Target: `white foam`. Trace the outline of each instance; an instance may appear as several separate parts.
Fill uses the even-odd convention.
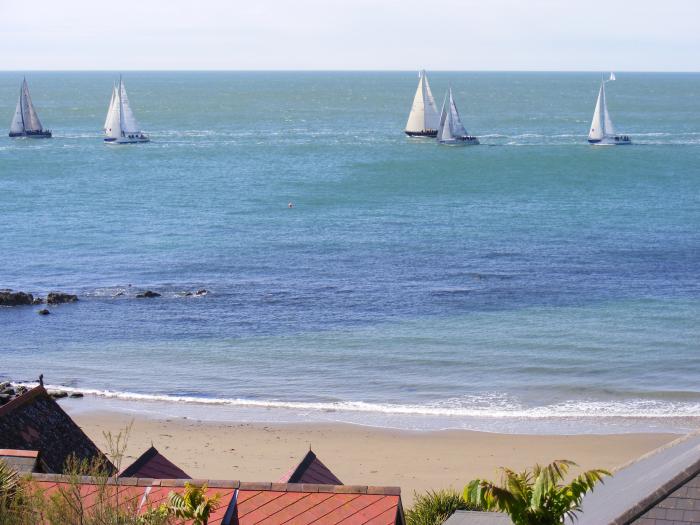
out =
[[[47,389],[63,390],[67,392],[77,392],[103,398],[131,401],[226,406],[246,408],[281,409],[326,412],[346,412],[394,415],[500,419],[506,418],[529,419],[565,419],[586,418],[603,419],[620,418],[653,419],[700,417],[700,402],[683,403],[651,400],[604,401],[574,400],[544,406],[526,407],[497,395],[473,396],[450,399],[424,405],[408,404],[374,403],[359,401],[313,402],[272,400],[256,400],[237,398],[219,398],[140,393],[108,390],[76,388],[57,385],[46,385]],[[28,387],[36,386],[36,383],[16,383]]]

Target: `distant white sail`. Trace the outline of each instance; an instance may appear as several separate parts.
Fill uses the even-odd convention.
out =
[[[112,114],[115,110],[116,88],[116,86],[113,86],[112,94],[111,97],[103,128],[106,133],[112,118]]]
[[[605,87],[605,83],[616,80],[613,72],[608,80],[601,80],[601,83],[589,134],[589,140],[598,141],[610,136],[615,135],[615,129],[608,110],[606,96]]]
[[[122,133],[121,123],[120,98],[116,87],[114,85],[111,99],[106,118],[104,128],[107,137],[117,139],[121,137]]]
[[[22,107],[21,109],[22,102],[20,93],[20,97],[17,103],[16,109],[10,127],[10,134],[19,134],[25,132],[24,127],[22,115]]]
[[[459,114],[455,104],[451,88],[449,90],[449,103],[450,113],[451,131],[453,136],[467,136],[468,134],[462,122]]]
[[[125,133],[139,133],[140,129],[129,103],[129,101],[124,84],[120,79],[120,91],[121,109],[122,113],[121,117],[122,131]]]
[[[408,133],[414,133],[418,134],[436,130],[439,123],[439,117],[435,103],[425,71],[421,71],[419,81],[405,130]]]
[[[451,118],[451,112],[449,106],[448,94],[446,94],[442,107],[440,117],[438,129],[437,140],[442,142],[449,141],[453,139],[452,133]]]

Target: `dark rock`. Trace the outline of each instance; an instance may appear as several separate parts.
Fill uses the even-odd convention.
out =
[[[8,306],[31,305],[34,299],[32,294],[27,293],[19,291],[20,292],[14,292],[10,290],[2,290],[0,293],[0,306]]]
[[[190,296],[194,295],[193,294],[193,293],[188,291],[188,293],[187,291],[184,295],[189,297]]]
[[[16,390],[17,395],[22,395],[28,391],[28,387],[24,386],[21,385],[17,387]]]
[[[159,297],[162,295],[154,291],[148,290],[144,292],[136,295],[137,298],[152,298]]]
[[[125,296],[124,295],[126,294],[122,291],[117,292],[114,296],[115,297]]]
[[[5,389],[11,387],[11,383],[9,382],[0,382],[0,391]]]
[[[205,289],[200,289],[195,292],[196,297],[197,296],[203,296],[208,294],[208,291]]]
[[[0,394],[0,406],[1,406],[9,402],[10,401],[12,396],[11,396],[8,394]]]
[[[64,398],[68,396],[68,393],[66,391],[58,390],[48,390],[47,392],[49,396],[50,396],[55,399],[57,399]]]
[[[76,295],[58,292],[50,292],[47,296],[46,300],[47,304],[51,304],[53,305],[57,304],[70,303],[78,301],[78,297]]]
[[[17,394],[14,388],[10,387],[7,387],[1,390],[0,393],[1,394],[11,395],[10,396]]]
[[[37,297],[33,299],[32,303],[33,305],[37,305],[44,304],[45,302],[45,300],[43,298]]]
[[[80,398],[84,397],[84,394],[80,392],[73,392],[68,396],[71,398]]]
[[[40,315],[49,315],[50,313],[51,312],[47,309],[42,309],[37,311],[37,313]]]

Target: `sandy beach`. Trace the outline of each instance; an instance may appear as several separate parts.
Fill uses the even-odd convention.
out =
[[[574,460],[584,468],[598,467],[612,469],[678,437],[674,434],[562,435],[518,435],[460,431],[408,432],[341,424],[263,424],[206,422],[188,419],[152,419],[115,412],[79,412],[72,417],[101,448],[106,448],[103,432],[116,433],[133,421],[124,467],[152,444],[194,478],[235,479],[247,481],[276,481],[298,462],[310,446],[322,461],[346,484],[401,486],[405,505],[410,505],[414,491],[448,487],[460,488],[473,477],[493,477],[501,464],[518,470],[534,463],[564,458]]]

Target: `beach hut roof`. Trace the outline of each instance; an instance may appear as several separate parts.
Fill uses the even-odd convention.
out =
[[[582,513],[574,523],[578,525],[664,525],[672,523],[675,525],[700,524],[700,433],[694,433],[663,446],[616,470],[611,478],[606,478],[604,484],[585,496],[582,505]]]
[[[0,407],[0,448],[20,450],[38,451],[45,467],[51,472],[63,472],[67,459],[72,455],[81,460],[92,460],[98,458],[103,461],[109,470],[113,470],[112,464],[80,428],[49,395],[43,386],[39,385],[23,394],[16,396],[7,403]]]
[[[272,483],[250,483],[235,481],[197,480],[191,482],[197,485],[207,483],[207,497],[219,494],[219,505],[208,521],[210,525],[251,525],[259,523],[313,523],[319,525],[405,525],[399,487],[387,487]],[[111,478],[106,481],[85,477],[80,479],[81,492],[93,493],[97,484],[110,490],[110,486],[121,485],[114,493],[119,495],[119,504],[126,506],[135,505],[140,513],[166,502],[170,492],[181,493],[189,480],[158,480],[139,478]],[[50,497],[62,488],[68,488],[71,482],[70,477],[53,474],[34,474],[30,482],[43,497]]]
[[[119,475],[121,477],[134,477],[164,479],[190,479],[190,476],[160,453],[153,445],[148,449],[130,465],[124,469]]]
[[[278,481],[285,483],[311,483],[335,485],[342,485],[340,479],[334,475],[332,471],[317,457],[315,453],[309,450],[299,464],[293,468]]]

